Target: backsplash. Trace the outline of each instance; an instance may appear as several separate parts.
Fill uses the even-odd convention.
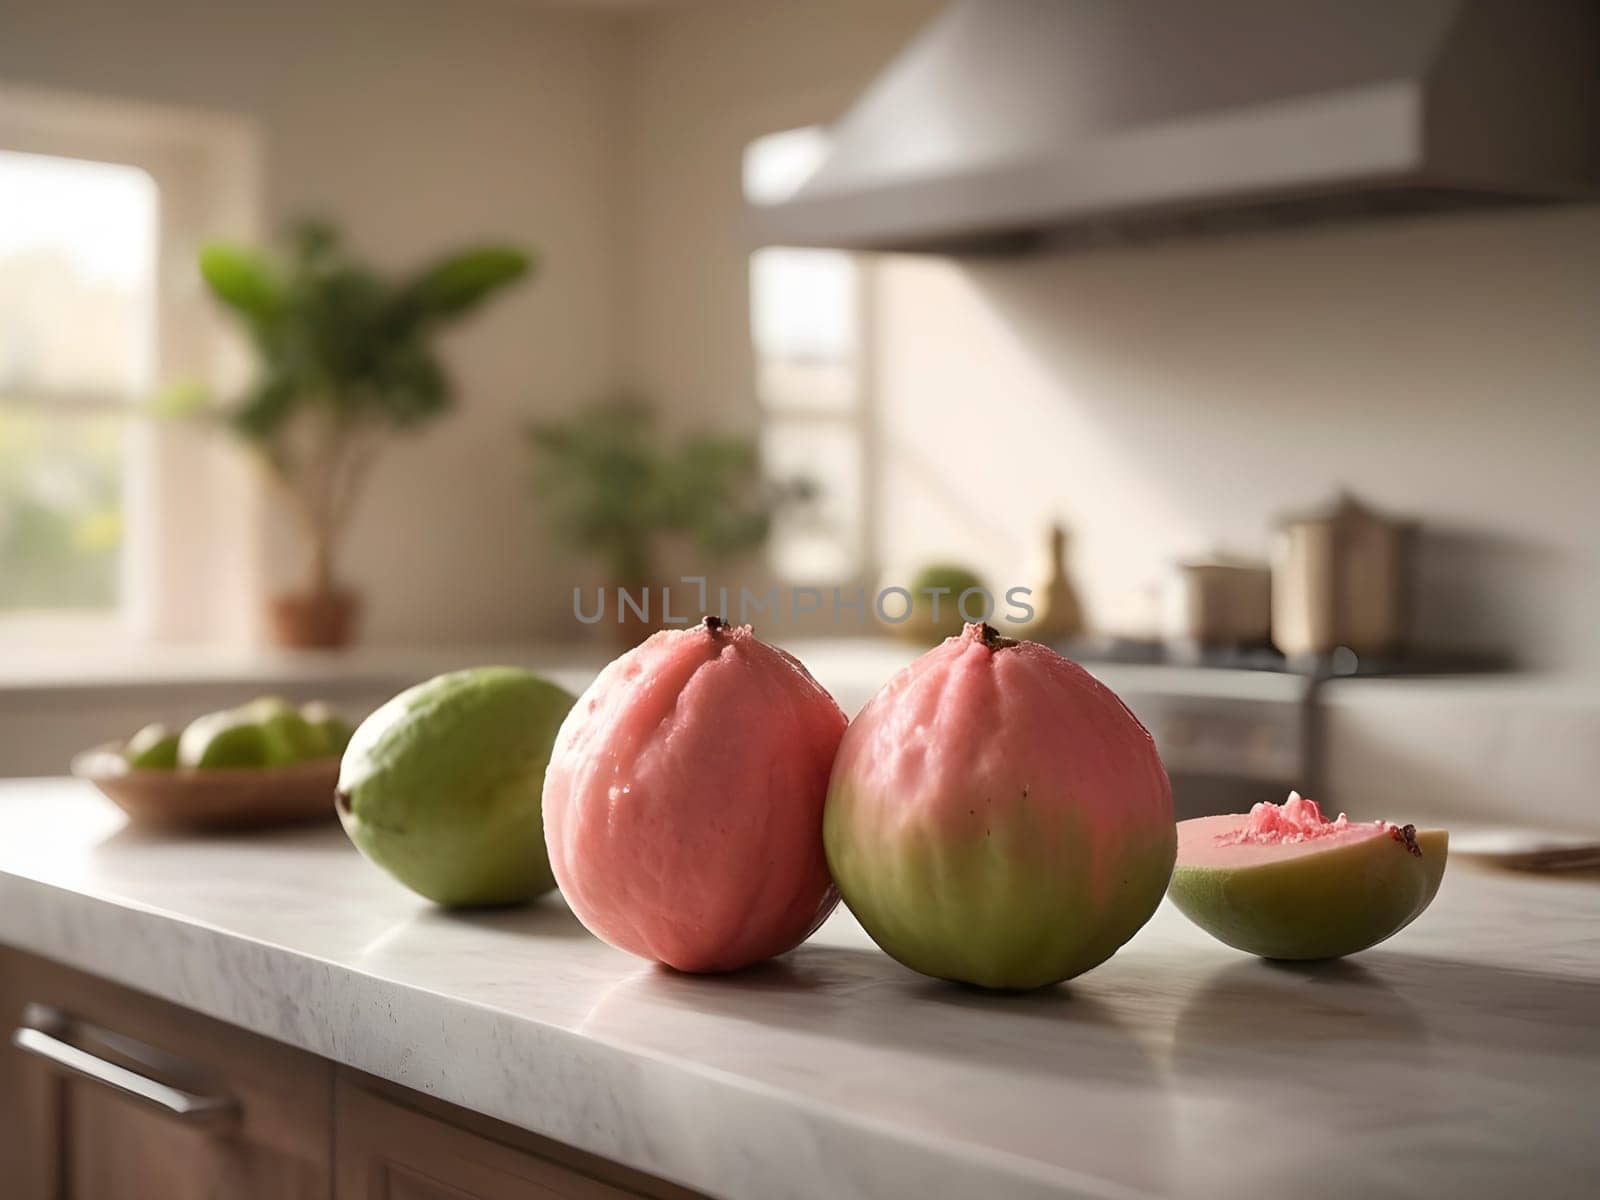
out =
[[[942,556],[972,562],[995,583],[1025,580],[1043,522],[1059,514],[1074,530],[1069,565],[1095,626],[1136,631],[1156,620],[1155,590],[1175,558],[1221,550],[1265,556],[1275,515],[1316,505],[1343,485],[1383,509],[1421,519],[1414,629],[1420,646],[1504,651],[1531,667],[1600,674],[1600,556],[1594,524],[1600,489],[1592,458],[1600,410],[1600,210],[1585,207],[1375,223],[1009,259],[885,258],[877,279],[877,396],[882,477],[874,519],[891,567]],[[952,426],[987,450],[952,460]]]

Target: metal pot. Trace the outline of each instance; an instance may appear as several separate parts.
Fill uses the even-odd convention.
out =
[[[1269,639],[1271,575],[1266,565],[1218,557],[1211,560],[1178,562],[1168,623],[1170,633],[1181,640],[1208,647],[1245,647],[1265,645]]]
[[[1384,517],[1344,493],[1329,510],[1282,520],[1275,541],[1272,571],[1272,641],[1290,659],[1328,655],[1343,647],[1360,656],[1391,655],[1403,648],[1408,617],[1411,523]]]

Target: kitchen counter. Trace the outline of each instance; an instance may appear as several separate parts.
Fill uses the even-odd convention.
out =
[[[594,941],[554,897],[519,911],[454,915],[431,908],[357,857],[336,826],[191,840],[136,832],[86,784],[38,779],[0,784],[0,940],[580,1148],[715,1195],[777,1197],[1475,1196],[1592,1194],[1600,1169],[1593,1110],[1600,1093],[1600,881],[1506,875],[1453,863],[1432,910],[1394,941],[1347,962],[1300,969],[1264,964],[1212,942],[1168,906],[1111,962],[1069,985],[1024,997],[989,995],[916,977],[876,951],[842,908],[800,951],[732,978],[693,978],[658,969]]]

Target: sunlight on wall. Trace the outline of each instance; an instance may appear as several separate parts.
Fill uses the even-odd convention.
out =
[[[1510,652],[1528,665],[1581,672],[1600,670],[1600,546],[1592,526],[1600,491],[1591,456],[1600,428],[1600,341],[1595,335],[1595,280],[1600,277],[1600,213],[1576,209],[1384,222],[1006,260],[892,260],[884,268],[880,381],[889,471],[880,540],[893,559],[961,556],[995,577],[1014,575],[1043,522],[1058,512],[1076,532],[1070,563],[1095,625],[1121,631],[1148,619],[1145,596],[1165,582],[1176,558],[1222,550],[1265,557],[1276,517],[1317,505],[1343,485],[1385,510],[1420,519],[1414,635],[1422,646]]]
[[[1151,553],[1203,539],[1203,521],[1169,481],[1081,393],[1098,385],[1092,378],[1054,374],[1023,341],[958,262],[931,257],[904,257],[883,264],[878,291],[878,445],[880,449],[880,534],[890,575],[905,576],[931,560],[972,564],[995,590],[1034,583],[1050,520],[1060,517],[1070,530],[1070,563],[1095,572],[1089,600],[1100,630],[1142,632],[1156,617],[1146,566]]]

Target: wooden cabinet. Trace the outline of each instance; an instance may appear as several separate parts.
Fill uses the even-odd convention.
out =
[[[0,1196],[18,1200],[598,1200],[631,1196],[684,1200],[694,1194],[660,1180],[341,1067],[311,1055],[48,961],[0,947],[0,1035],[14,1041],[0,1047]]]
[[[0,1192],[34,1200],[207,1200],[226,1197],[295,1200],[330,1197],[332,1176],[333,1067],[321,1059],[50,962],[0,948],[0,1037],[22,1028],[41,1035],[30,1050],[6,1045],[0,1058],[0,1179],[11,1181]],[[177,1113],[118,1089],[132,1078],[148,1079],[196,1101],[215,1099],[219,1106]],[[63,1044],[83,1056],[70,1060],[94,1073],[108,1071],[112,1083],[50,1060]]]
[[[337,1093],[336,1166],[335,1200],[611,1200],[638,1195],[558,1163],[443,1120],[341,1079]]]

